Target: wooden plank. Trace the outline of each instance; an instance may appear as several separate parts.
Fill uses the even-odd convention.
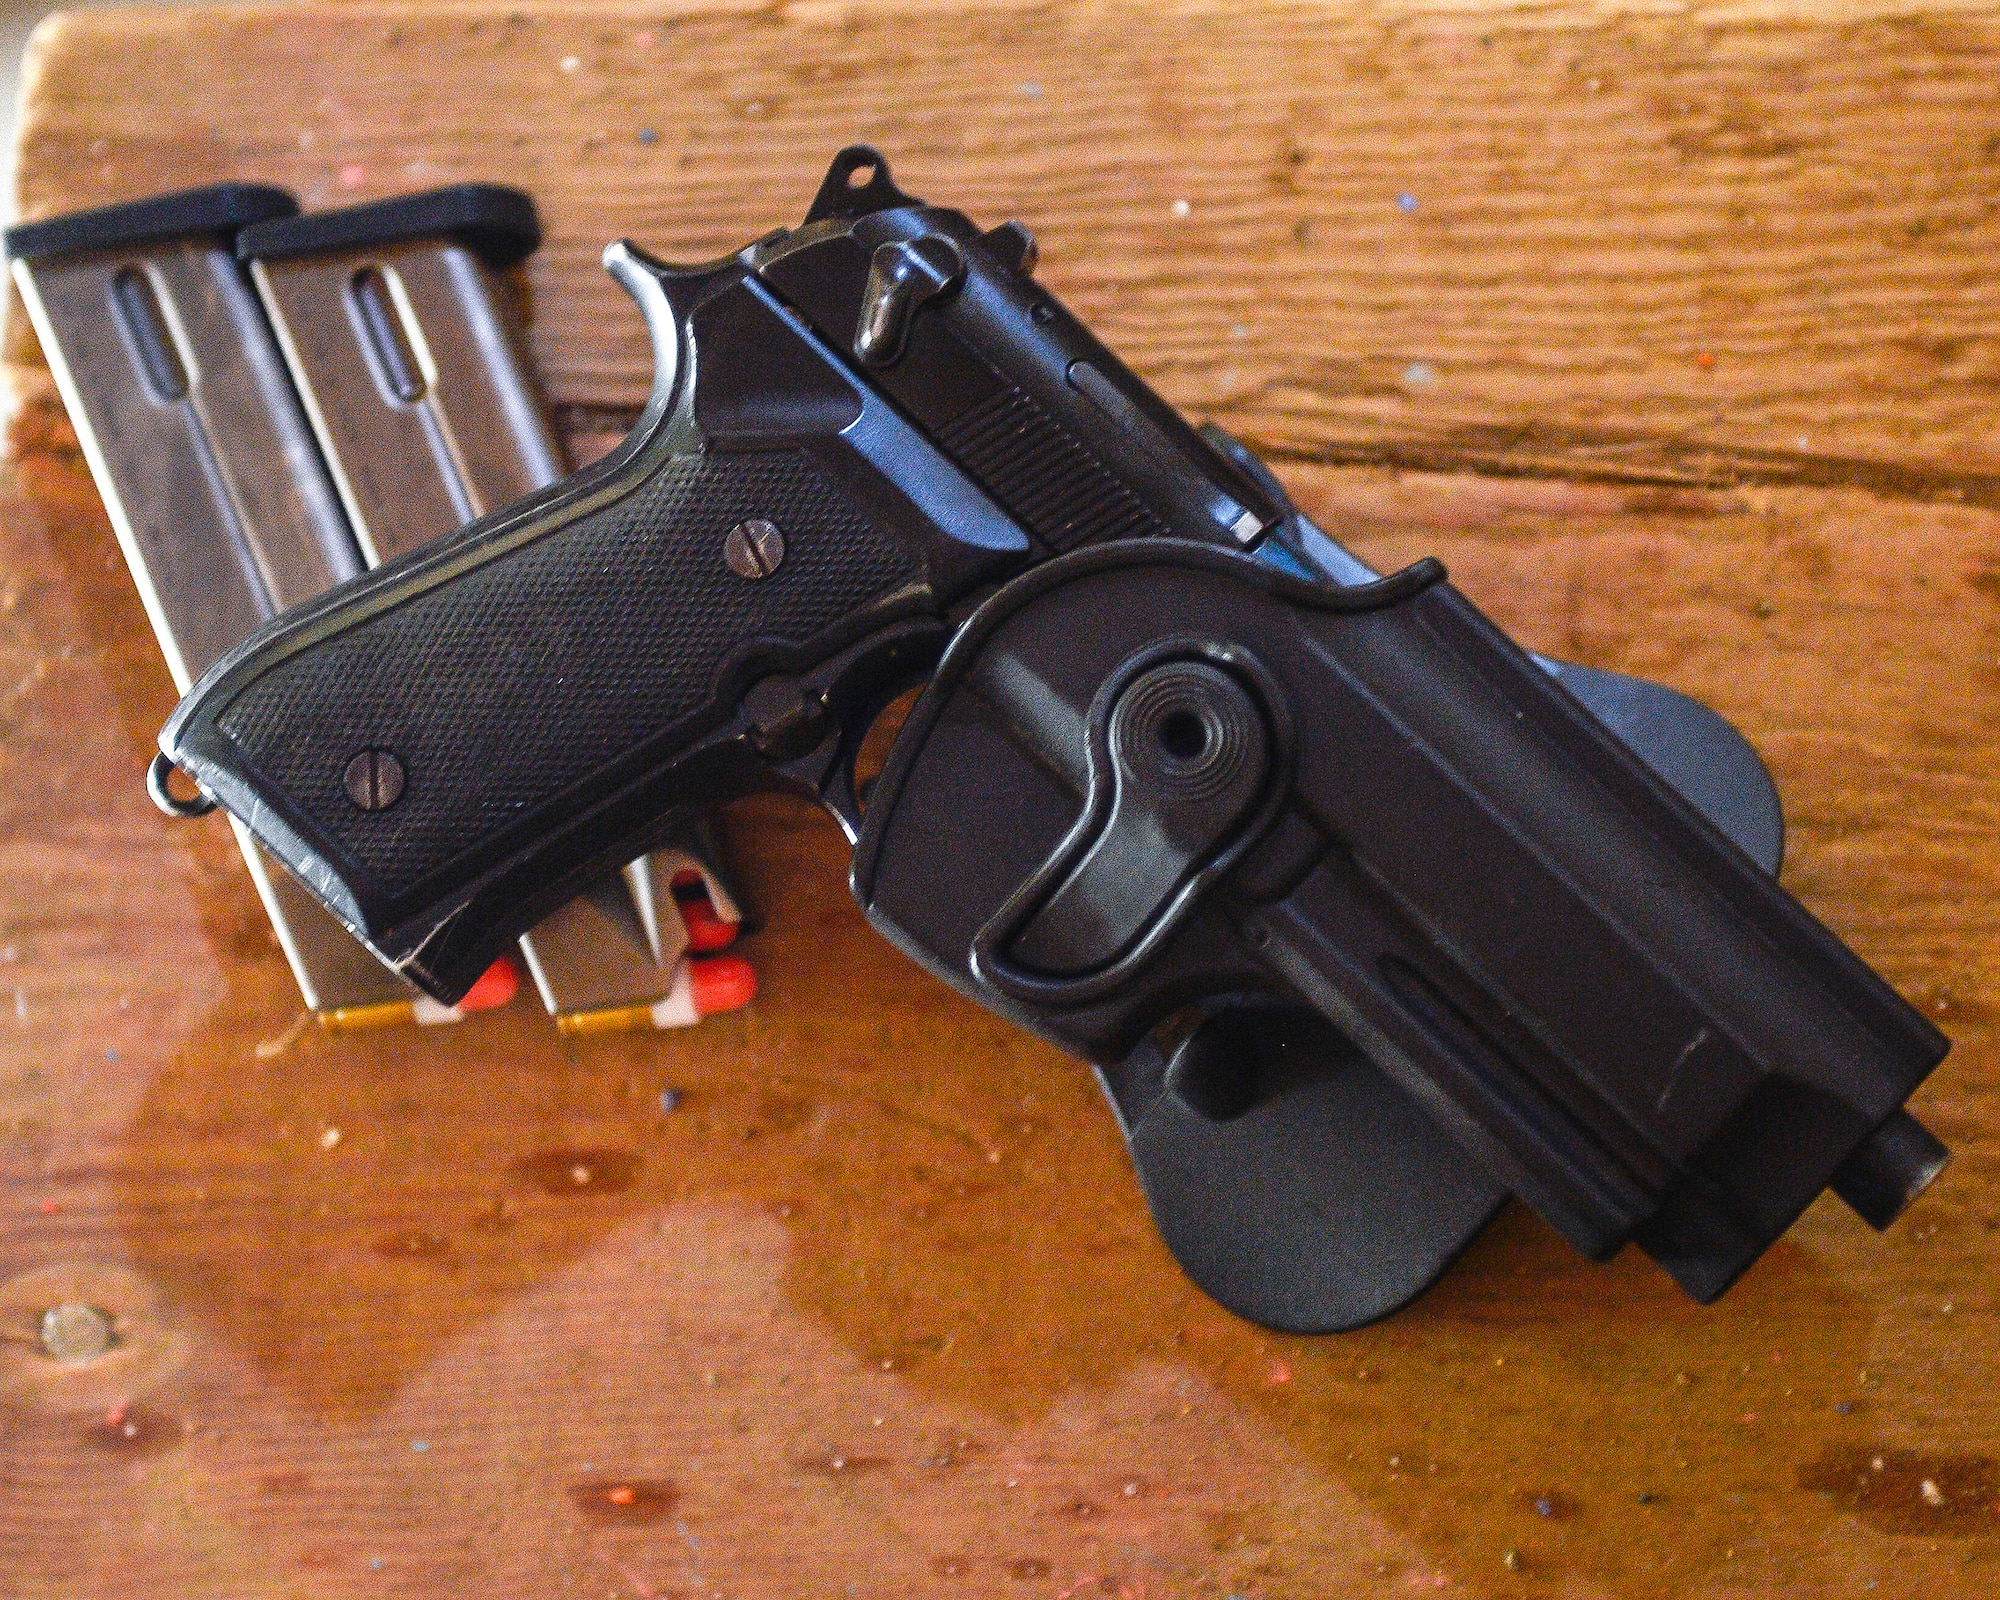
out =
[[[647,351],[635,317],[592,265],[607,238],[626,232],[677,258],[705,258],[797,218],[831,146],[853,136],[878,141],[912,187],[988,218],[1030,216],[1045,246],[1046,278],[1170,394],[1292,452],[1487,452],[1534,462],[1699,463],[1702,451],[1749,453],[1747,470],[1860,480],[1887,466],[1918,474],[1934,493],[1992,498],[1995,301],[1996,36],[1991,10],[1888,19],[1625,15],[1568,27],[1497,7],[1447,16],[1250,4],[1154,10],[1141,5],[492,10],[409,6],[72,15],[42,33],[23,128],[22,210],[27,216],[224,172],[283,181],[315,205],[460,177],[513,177],[537,191],[553,231],[537,267],[538,357],[561,401],[631,405],[644,395]],[[156,75],[174,62],[172,110],[162,115]]]
[[[566,1050],[525,1010],[440,1033],[301,1040],[266,1059],[295,1002],[221,831],[166,827],[137,794],[145,738],[170,698],[77,464],[31,459],[5,525],[7,735],[0,749],[5,978],[22,1007],[1,1042],[0,1259],[7,1267],[0,1552],[25,1593],[538,1592],[822,1594],[838,1586],[1049,1595],[1104,1576],[1136,1593],[1377,1593],[1384,1585],[1630,1596],[1782,1592],[1980,1593],[1999,1550],[1985,1500],[1996,1450],[1994,1300],[1995,720],[1945,711],[1957,685],[1995,659],[1991,594],[1969,584],[1992,514],[1794,490],[1765,505],[1337,471],[1304,478],[1305,494],[1380,560],[1433,548],[1526,639],[1705,690],[1771,753],[1794,805],[1793,887],[1957,1033],[1960,1048],[1919,1107],[1960,1150],[1957,1168],[1905,1227],[1879,1241],[1826,1201],[1720,1307],[1693,1308],[1641,1260],[1591,1269],[1525,1217],[1511,1216],[1412,1313],[1339,1341],[1264,1336],[1203,1304],[1160,1250],[1087,1075],[940,991],[870,935],[845,899],[833,830],[774,803],[738,808],[738,836],[772,923],[754,946],[767,986],[754,1014],[675,1037]],[[31,1314],[65,1285],[132,1311],[136,1330],[113,1371],[64,1373],[33,1355]],[[629,1188],[551,1196],[532,1174],[632,1157]],[[659,1480],[679,1498],[616,1510],[589,1487]],[[135,1395],[140,1441],[109,1437],[102,1417]]]
[[[753,947],[766,987],[753,1012],[681,1035],[564,1046],[524,1007],[446,1031],[286,1038],[297,1000],[223,829],[166,824],[136,782],[171,693],[94,497],[17,322],[8,352],[28,395],[0,529],[0,1572],[20,1595],[1380,1595],[1985,1594],[2000,1556],[2000,1340],[1995,1337],[2000,1015],[2000,575],[1983,373],[1996,322],[1981,264],[1993,36],[1988,12],[1891,24],[1849,11],[1644,19],[1580,11],[1394,15],[1235,7],[503,9],[377,7],[78,15],[43,33],[26,109],[22,193],[29,214],[221,176],[275,177],[317,204],[475,175],[533,186],[553,229],[531,273],[539,361],[580,428],[644,393],[644,341],[593,262],[616,231],[697,258],[797,216],[829,148],[853,131],[882,141],[915,189],[1037,227],[1054,283],[1175,396],[1285,450],[1301,500],[1381,565],[1432,552],[1524,642],[1696,691],[1745,726],[1778,771],[1794,826],[1786,882],[1960,1041],[1917,1107],[1960,1152],[1938,1190],[1884,1239],[1825,1201],[1717,1308],[1692,1307],[1640,1258],[1591,1268],[1512,1213],[1411,1313],[1337,1341],[1265,1336],[1204,1303],[1161,1250],[1088,1074],[943,992],[870,934],[846,897],[831,825],[774,801],[732,815],[768,925]],[[61,1369],[36,1352],[39,1310],[73,1294],[118,1310],[125,1342],[100,1362]]]

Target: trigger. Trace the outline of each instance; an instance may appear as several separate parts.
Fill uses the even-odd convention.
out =
[[[840,826],[851,845],[859,838],[868,802],[880,772],[863,779],[857,775],[872,733],[892,706],[928,678],[928,670],[898,673],[882,685],[855,713],[845,717],[831,760],[815,784],[819,801]]]

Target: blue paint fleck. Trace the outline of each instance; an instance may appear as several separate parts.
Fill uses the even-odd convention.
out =
[[[651,127],[642,127],[637,134],[637,142],[643,146],[650,146],[656,143],[659,137],[658,131]]]
[[[370,1558],[369,1565],[371,1570],[376,1571],[382,1571],[385,1565],[384,1561],[380,1557]]]
[[[671,1114],[677,1110],[682,1100],[682,1092],[676,1088],[669,1087],[663,1090],[660,1096],[660,1106],[663,1113]]]
[[[1416,196],[1408,191],[1398,193],[1396,197],[1396,204],[1399,210],[1405,214],[1415,213],[1419,206],[1419,202]]]
[[[414,1438],[411,1442],[411,1450],[416,1453],[426,1453],[430,1447],[428,1441]]]

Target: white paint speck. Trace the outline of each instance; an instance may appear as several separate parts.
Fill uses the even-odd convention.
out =
[[[559,69],[566,74],[572,74],[578,71],[580,67],[580,61],[578,57],[571,55],[563,57],[559,63]]]
[[[1190,202],[1185,199],[1177,199],[1172,203],[1171,210],[1173,215],[1177,218],[1185,218],[1190,215],[1191,209]]]

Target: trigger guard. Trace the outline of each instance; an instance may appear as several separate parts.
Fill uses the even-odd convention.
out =
[[[892,704],[909,691],[924,684],[930,676],[929,667],[909,673],[885,686],[842,720],[831,756],[818,781],[818,800],[840,826],[850,846],[857,841],[863,825],[865,802],[856,784],[855,769],[870,731]]]

